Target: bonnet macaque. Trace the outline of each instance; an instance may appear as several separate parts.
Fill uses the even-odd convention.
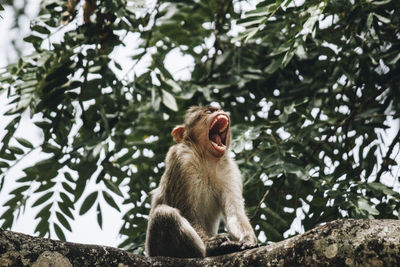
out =
[[[217,108],[209,106],[202,107],[196,106],[190,108],[185,115],[184,124],[176,127],[172,131],[172,135],[177,143],[170,148],[167,154],[165,162],[165,170],[158,187],[152,193],[152,201],[146,237],[146,252],[148,256],[163,256],[187,258],[211,256],[251,248],[257,246],[257,239],[245,213],[243,200],[241,175],[237,165],[228,155],[228,151],[230,140],[230,120],[229,115]],[[217,234],[221,220],[224,221],[228,234]]]

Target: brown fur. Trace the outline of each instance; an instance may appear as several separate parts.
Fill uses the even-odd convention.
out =
[[[242,184],[240,172],[235,162],[227,155],[228,151],[220,151],[213,149],[208,136],[211,123],[219,114],[228,115],[222,111],[212,107],[191,107],[186,114],[184,125],[176,127],[171,133],[178,143],[172,146],[168,151],[165,162],[165,170],[158,187],[152,193],[152,205],[149,217],[146,240],[146,250],[148,256],[193,257],[202,257],[208,255],[215,255],[216,250],[228,252],[245,248],[254,247],[258,242],[244,210],[244,203],[242,195]],[[229,239],[226,234],[216,236],[221,219],[223,219],[229,234]],[[225,144],[228,150],[230,139],[230,122],[228,122]],[[220,249],[225,246],[226,250]]]

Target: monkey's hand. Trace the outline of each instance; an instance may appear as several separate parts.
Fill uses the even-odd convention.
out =
[[[206,246],[206,256],[214,256],[224,254],[228,253],[220,249],[222,243],[230,241],[229,236],[227,233],[220,233],[208,239],[205,244]]]
[[[241,250],[244,250],[253,248],[258,247],[257,240],[256,236],[252,233],[247,235],[240,239],[239,243],[241,243]]]
[[[206,244],[206,256],[215,256],[220,255],[227,254],[239,251],[241,250],[242,243],[235,241],[229,240],[228,236],[220,237],[216,236],[209,239]]]
[[[244,242],[231,240],[229,234],[225,233],[221,233],[223,234],[218,234],[210,238],[206,243],[206,256],[213,256],[227,254],[243,250],[252,248],[257,247],[257,243],[255,241],[255,243],[251,240]]]

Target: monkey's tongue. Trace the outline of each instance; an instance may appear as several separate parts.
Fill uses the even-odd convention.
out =
[[[215,143],[219,146],[225,146],[222,143],[222,141],[220,135],[215,133],[216,134],[211,134],[210,139],[211,141]]]
[[[227,129],[229,125],[229,119],[226,115],[220,114],[213,121],[210,127],[209,132],[209,139],[211,143],[215,149],[221,152],[224,152],[226,148],[226,141]]]
[[[224,152],[226,148],[226,146],[222,143],[221,136],[219,134],[215,134],[215,133],[210,135],[210,140],[212,145],[217,151]]]

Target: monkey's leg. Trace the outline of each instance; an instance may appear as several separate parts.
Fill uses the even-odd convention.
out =
[[[152,213],[149,220],[148,233],[147,231],[146,249],[149,256],[164,256],[186,258],[201,257],[205,257],[205,246],[199,235],[185,218],[181,216],[178,210],[166,205],[159,205]]]

